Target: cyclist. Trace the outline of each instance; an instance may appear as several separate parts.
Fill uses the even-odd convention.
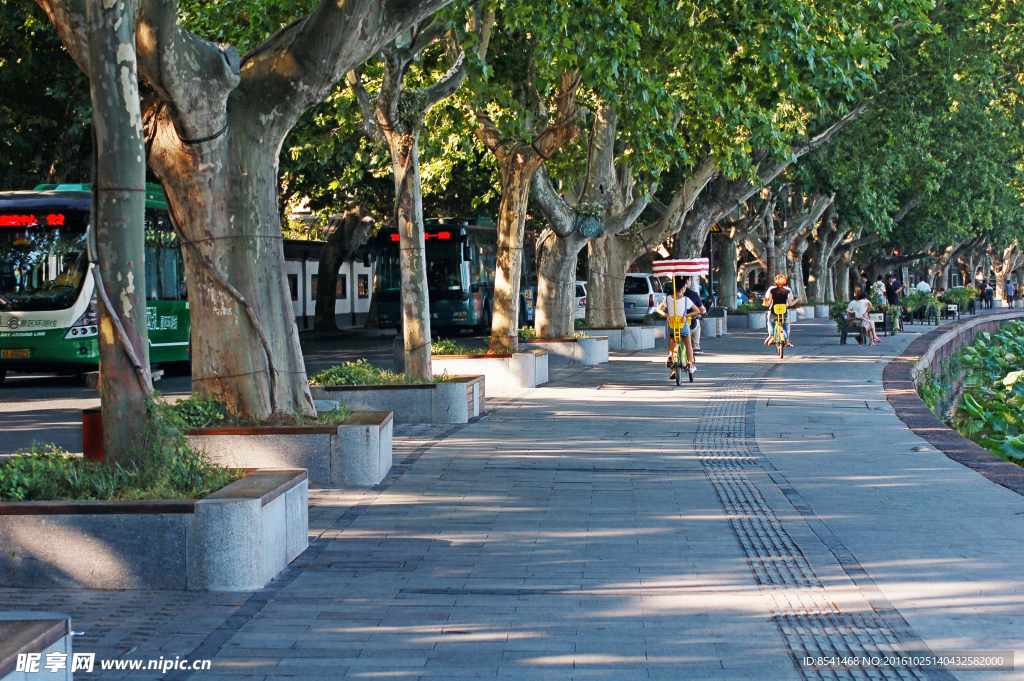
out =
[[[801,297],[794,298],[791,290],[788,286],[788,277],[784,274],[779,274],[774,279],[774,285],[765,292],[764,300],[769,309],[767,331],[768,329],[768,338],[764,341],[766,346],[773,344],[774,305],[780,305],[793,306]],[[783,329],[787,347],[793,347],[789,337],[789,322],[787,313],[783,325]]]
[[[693,373],[696,369],[690,331],[690,319],[687,315],[699,314],[700,310],[686,294],[686,279],[677,276],[674,280],[674,284],[670,282],[666,291],[667,295],[656,311],[668,316],[670,329],[674,330],[678,326],[686,351],[686,363],[690,368],[688,373]],[[666,367],[672,367],[676,344],[674,332],[669,338],[669,353],[666,363]],[[673,368],[670,378],[676,379],[676,369]]]

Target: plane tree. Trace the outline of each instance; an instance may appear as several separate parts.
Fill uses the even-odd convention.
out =
[[[400,34],[447,4],[448,0],[344,0],[321,0],[314,5],[295,2],[210,3],[213,9],[244,9],[251,19],[269,7],[298,17],[252,44],[244,54],[220,39],[225,30],[204,37],[182,26],[182,9],[176,0],[138,0],[136,29],[138,69],[145,82],[140,101],[149,166],[164,185],[172,218],[182,240],[192,317],[193,387],[197,393],[220,397],[233,413],[262,418],[274,412],[314,414],[286,284],[278,198],[278,155],[287,134],[303,113],[323,100],[342,77]],[[39,0],[73,59],[87,75],[91,71],[85,25],[87,0]]]

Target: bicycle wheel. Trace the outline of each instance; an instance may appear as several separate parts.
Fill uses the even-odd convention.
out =
[[[692,372],[688,370],[687,372],[688,374],[690,384],[691,383],[694,381],[694,377]]]
[[[778,356],[780,360],[783,359],[784,353],[785,343],[784,336],[783,339],[776,342],[778,351]]]
[[[681,385],[681,381],[680,372],[682,371],[682,367],[681,367],[677,365],[675,372],[675,377],[676,385],[679,386]]]

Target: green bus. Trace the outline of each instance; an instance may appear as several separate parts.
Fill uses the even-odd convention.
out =
[[[9,372],[33,373],[82,374],[98,369],[97,315],[93,279],[90,270],[86,244],[92,196],[89,184],[39,186],[32,191],[0,192],[0,383]],[[181,251],[168,214],[163,189],[157,184],[147,184],[145,210],[145,286],[150,363],[188,362],[190,358],[190,317]]]
[[[497,249],[497,230],[491,218],[441,218],[424,220],[428,290],[432,330],[449,330],[472,329],[479,333],[489,333],[492,319],[494,280]],[[400,329],[402,324],[400,300],[401,277],[399,233],[392,227],[379,230],[375,242],[377,257],[376,286],[378,323],[380,327]],[[519,310],[519,326],[533,323],[536,286],[535,259],[535,235],[528,231],[524,238],[523,270]]]

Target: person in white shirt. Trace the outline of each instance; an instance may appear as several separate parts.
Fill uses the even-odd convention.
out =
[[[857,296],[857,298],[849,303],[847,312],[851,319],[855,319],[870,332],[870,345],[873,346],[883,341],[877,335],[874,322],[868,318],[868,314],[871,308],[871,303],[866,292],[862,290]]]
[[[931,288],[927,281],[922,280],[917,283],[915,289],[919,292],[931,293]]]
[[[689,297],[685,296],[686,284],[682,277],[676,277],[674,287],[670,282],[665,289],[667,295],[656,310],[669,318],[670,329],[674,329],[676,324],[680,325],[680,335],[685,345],[686,355],[685,361],[689,367],[689,373],[693,373],[696,369],[691,336],[690,319],[687,315],[699,314],[700,310]],[[669,337],[669,354],[665,365],[671,368],[676,345],[675,334],[671,333]],[[675,380],[677,370],[673,368],[670,377]]]

